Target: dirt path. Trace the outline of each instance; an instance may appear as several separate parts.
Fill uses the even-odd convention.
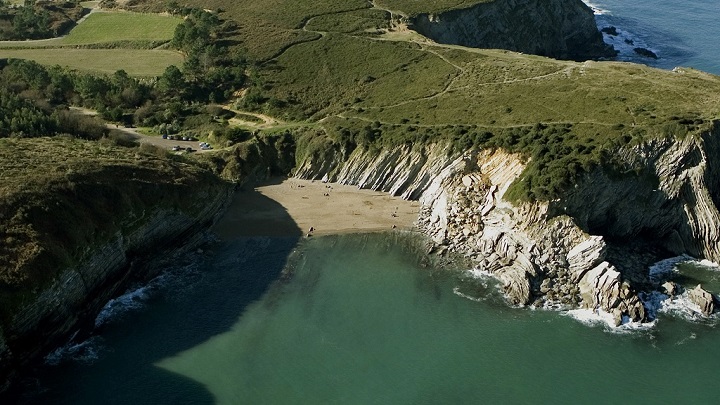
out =
[[[138,142],[154,145],[166,149],[171,150],[176,146],[183,148],[191,147],[195,152],[204,153],[212,151],[213,150],[204,150],[200,149],[197,141],[188,141],[164,139],[160,136],[151,136],[140,133],[136,128],[120,126],[116,124],[106,123],[108,129],[121,132],[127,135],[132,139]],[[98,115],[97,111],[82,107],[75,107],[73,106],[68,109],[78,114],[93,116]]]
[[[260,129],[267,129],[282,125],[286,125],[286,123],[276,118],[264,114],[240,110],[235,109],[228,105],[222,105],[223,108],[236,114],[237,115],[242,115],[254,117],[262,121],[262,123],[246,120],[236,116],[227,121],[232,125],[245,126]]]

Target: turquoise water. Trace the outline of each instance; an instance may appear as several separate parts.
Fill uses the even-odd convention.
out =
[[[589,326],[558,312],[507,307],[492,281],[471,275],[463,269],[438,270],[424,260],[418,238],[376,234],[310,239],[241,239],[216,245],[208,252],[179,258],[175,266],[148,285],[136,287],[109,305],[99,318],[92,338],[57,351],[1,403],[62,404],[324,404],[593,403],[717,403],[720,390],[713,373],[720,355],[720,332],[716,321],[687,320],[683,311],[661,313],[652,328],[627,332],[609,331],[603,324]],[[713,19],[720,15],[720,2],[705,0],[674,1],[664,0],[594,0],[596,6],[606,11],[597,17],[599,25],[615,25],[624,38],[658,53],[657,62],[638,57],[625,47],[620,58],[664,68],[688,66],[720,74],[720,49],[715,45],[720,29]],[[671,278],[688,285],[700,284],[720,292],[720,271],[686,263]]]
[[[421,254],[423,244],[416,235],[371,234],[305,239],[296,247],[293,239],[245,239],[217,246],[208,254],[192,257],[149,286],[133,292],[108,310],[96,336],[79,349],[53,359],[59,364],[41,369],[38,379],[25,383],[23,401],[28,403],[111,404],[191,403],[196,404],[406,404],[511,403],[715,403],[720,392],[713,371],[720,354],[720,333],[715,322],[690,322],[664,314],[652,329],[619,334],[600,326],[590,327],[557,312],[507,307],[493,282],[459,269],[436,269]]]
[[[620,35],[616,37],[605,35],[606,42],[611,43],[621,52],[620,59],[668,69],[678,66],[691,67],[716,74],[720,74],[720,48],[717,43],[720,38],[720,25],[717,20],[720,15],[720,3],[716,0],[587,0],[586,2],[597,10],[596,18],[599,27],[616,26]],[[632,47],[643,47],[654,51],[659,57],[655,60],[641,57],[634,53]],[[625,43],[626,39],[632,41],[634,45]]]

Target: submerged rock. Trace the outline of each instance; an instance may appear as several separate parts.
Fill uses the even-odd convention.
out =
[[[610,27],[605,27],[601,29],[601,32],[605,33],[612,36],[618,36],[619,34],[616,27],[614,26],[608,26]]]
[[[633,49],[635,53],[636,53],[644,57],[655,59],[659,59],[658,58],[657,54],[650,50],[645,48],[637,47]]]

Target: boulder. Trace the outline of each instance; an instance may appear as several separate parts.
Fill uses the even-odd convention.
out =
[[[663,283],[661,287],[662,287],[664,293],[671,297],[673,297],[677,294],[678,290],[677,286],[674,282],[670,281],[666,281],[668,282]]]
[[[703,315],[707,316],[711,315],[714,311],[715,300],[712,294],[703,288],[699,283],[695,288],[688,291],[688,297],[690,301],[697,305],[700,309]]]
[[[607,247],[602,236],[593,236],[578,244],[569,251],[566,256],[570,271],[574,275],[576,280],[580,280],[584,275],[588,271],[600,263],[605,259]]]

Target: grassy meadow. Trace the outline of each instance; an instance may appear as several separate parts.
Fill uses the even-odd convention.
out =
[[[396,10],[407,15],[416,15],[422,13],[436,13],[449,10],[467,8],[476,4],[490,2],[494,0],[444,0],[428,1],[406,0],[378,0],[374,2],[380,7],[390,10]]]
[[[121,41],[168,41],[172,38],[175,28],[182,20],[178,17],[153,14],[122,12],[96,12],[89,15],[87,19],[72,30],[60,43],[64,45],[80,45],[110,43]]]
[[[8,58],[29,59],[45,65],[59,65],[86,72],[113,73],[118,70],[125,70],[130,76],[149,77],[161,75],[168,66],[183,64],[183,56],[177,52],[166,50],[127,49],[84,49],[46,48],[44,49],[0,49],[0,58]]]
[[[501,147],[545,163],[566,158],[586,169],[602,162],[608,152],[620,146],[666,136],[680,137],[706,129],[711,121],[720,118],[720,78],[691,70],[671,72],[626,63],[561,61],[500,50],[481,50],[438,44],[404,31],[404,27],[391,27],[389,9],[411,14],[472,6],[485,0],[443,0],[438,2],[407,0],[345,0],[189,0],[189,5],[219,11],[220,18],[237,23],[228,40],[231,45],[243,50],[254,66],[249,88],[234,103],[244,108],[276,117],[290,125],[300,123],[322,128],[326,134],[342,142],[369,143],[380,145],[447,139],[455,148],[482,147]],[[122,68],[134,75],[158,75],[166,65],[181,62],[178,54],[130,54],[131,50],[117,49],[105,55],[88,50],[30,55],[34,50],[17,50],[44,63],[63,63],[74,67],[105,71]],[[173,18],[145,14],[146,21],[129,21],[142,14],[108,13],[105,17],[83,23],[64,40],[87,44],[95,41],[148,40],[171,36]],[[159,0],[147,0],[135,9],[162,9],[165,3]],[[147,28],[156,26],[152,19],[166,22],[162,36]],[[537,150],[537,142],[557,142],[551,151]],[[550,177],[570,178],[565,174],[547,173]],[[114,29],[102,19],[118,21]],[[9,56],[5,51],[0,50],[0,57]],[[89,60],[81,60],[86,51]]]
[[[121,12],[103,12],[91,13],[85,21],[74,28],[67,36],[56,39],[33,41],[10,41],[0,42],[0,58],[14,58],[29,59],[45,65],[60,65],[87,72],[112,73],[121,69],[134,76],[156,76],[162,74],[167,66],[174,65],[182,66],[183,58],[180,53],[167,50],[147,49],[172,39],[175,27],[183,20],[179,18],[156,14]]]

